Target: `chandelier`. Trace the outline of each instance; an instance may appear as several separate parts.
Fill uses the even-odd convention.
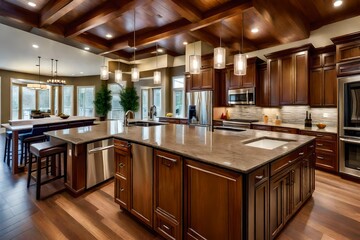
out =
[[[63,80],[58,79],[57,72],[57,64],[58,60],[55,60],[55,75],[54,77],[53,67],[53,63],[54,59],[51,59],[51,78],[47,80],[47,82],[49,85],[56,86],[65,85],[67,81]]]
[[[41,58],[42,57],[38,56],[38,64],[36,65],[38,68],[38,81],[40,82],[36,83],[31,83],[27,84],[27,88],[29,88],[35,90],[43,90],[47,89],[47,85],[43,84],[42,83],[40,80],[40,62]]]

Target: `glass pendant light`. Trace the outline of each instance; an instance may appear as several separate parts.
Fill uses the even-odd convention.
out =
[[[154,84],[161,84],[161,72],[157,70],[155,71],[154,72]],[[156,42],[156,69],[158,69],[158,46]]]
[[[217,69],[224,69],[225,67],[226,62],[225,56],[226,58],[226,49],[222,47],[221,48],[222,32],[222,20],[221,22],[220,39],[220,47],[215,48],[214,51],[214,68]]]
[[[118,68],[119,69],[115,70],[115,82],[119,84],[123,83],[122,82],[122,70],[120,68],[120,62],[118,62]]]
[[[139,71],[135,64],[136,58],[136,54],[135,37],[135,28],[136,30],[135,26],[136,22],[135,23],[136,15],[136,9],[134,9],[134,38],[133,37],[134,42],[133,46],[134,52],[134,65],[132,69],[131,67],[131,78],[132,82],[138,82],[139,80]]]
[[[108,80],[109,78],[108,66],[105,63],[105,56],[103,59],[103,66],[100,67],[100,79],[103,80]]]
[[[241,49],[241,53],[234,55],[234,75],[246,75],[247,63],[246,55],[244,54],[243,53],[243,48],[244,44],[243,44],[244,26],[244,15],[242,12],[242,40]]]
[[[189,56],[189,70],[190,74],[200,74],[201,60],[201,56],[199,55],[195,55],[195,42],[194,45],[194,54]]]

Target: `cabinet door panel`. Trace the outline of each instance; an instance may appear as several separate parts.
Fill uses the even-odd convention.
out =
[[[259,86],[257,86],[258,91],[257,92],[257,100],[258,98],[257,105],[260,106],[269,106],[270,102],[270,93],[269,95],[270,88],[270,84],[268,76],[267,68],[262,68],[258,70]]]
[[[228,72],[228,77],[229,81],[228,85],[229,89],[236,89],[241,87],[242,83],[242,77],[240,76],[234,75],[234,69],[229,69]]]
[[[191,89],[198,90],[196,89],[201,89],[201,84],[202,86],[201,79],[201,73],[199,74],[191,74]]]
[[[291,172],[292,174],[292,187],[293,193],[292,198],[293,196],[293,201],[292,212],[295,212],[302,204],[302,173],[301,169],[302,165],[301,166],[302,162],[300,160],[294,167]]]
[[[271,239],[273,239],[280,230],[281,230],[285,223],[284,216],[284,197],[286,185],[286,179],[282,178],[278,180],[272,180],[270,183],[270,207],[269,205],[270,213],[270,223],[269,221],[270,233]]]
[[[312,69],[310,73],[310,106],[322,106],[323,100],[323,90],[324,92],[323,85],[323,72],[322,68],[318,68],[316,69]]]
[[[336,107],[337,105],[337,75],[336,71],[335,66],[333,67],[328,67],[324,68],[324,106],[330,107]]]
[[[280,105],[289,105],[293,104],[294,98],[294,91],[293,70],[293,63],[292,56],[288,56],[281,59],[280,62],[281,66],[280,69]]]
[[[241,175],[230,172],[192,161],[186,160],[184,181],[185,205],[185,234],[187,239],[241,239],[241,208],[242,202],[241,198],[242,186],[242,180]]]
[[[308,85],[308,57],[307,53],[300,53],[295,55],[294,59],[295,63],[294,62],[295,70],[295,75],[294,82],[295,86],[294,91],[295,95],[294,100],[294,104],[308,104],[308,90],[309,92]]]
[[[129,188],[128,181],[117,175],[115,177],[115,202],[116,202],[122,207],[126,209],[130,208],[129,207]]]
[[[242,77],[242,87],[247,87],[252,88],[250,87],[255,87],[255,83],[256,69],[256,64],[254,63],[250,63],[252,64],[248,64],[247,67],[246,75]]]
[[[268,239],[268,219],[267,221],[268,215],[268,181],[267,181],[256,187],[255,192],[255,213],[254,226],[256,226],[254,233],[254,239]]]
[[[201,88],[204,89],[212,89],[213,87],[213,83],[214,75],[213,77],[214,71],[212,68],[201,69]]]
[[[309,158],[309,156],[308,156],[303,160],[302,165],[302,184],[303,200],[305,201],[311,194],[312,193],[311,188],[311,168]]]
[[[270,88],[270,105],[273,106],[279,106],[279,101],[280,89],[279,84],[280,86],[279,75],[279,60],[277,59],[270,59],[268,62],[268,72]]]

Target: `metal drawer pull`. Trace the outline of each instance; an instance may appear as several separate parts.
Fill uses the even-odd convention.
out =
[[[323,144],[317,144],[317,146],[323,146]]]
[[[303,156],[304,154],[304,152],[300,152],[299,155],[299,156]]]
[[[88,154],[90,154],[102,151],[113,148],[114,146],[115,145],[110,145],[108,146],[95,148],[88,151]]]
[[[317,158],[323,160],[325,158],[323,157],[317,156]]]
[[[126,148],[129,146],[121,144],[118,146]]]
[[[124,163],[120,163],[119,166],[121,168],[122,168],[126,165]]]
[[[257,175],[256,174],[255,179],[260,180],[264,178],[264,176],[262,175]]]
[[[164,224],[162,225],[163,227],[164,228],[169,231],[171,229],[169,227]]]
[[[174,163],[178,162],[176,161],[178,160],[174,159],[161,155],[158,155],[159,158],[162,158],[170,161]]]
[[[360,141],[359,140],[355,140],[351,139],[340,138],[340,142],[341,141],[348,143],[360,144]]]
[[[124,188],[120,188],[120,192],[123,192],[125,189]]]

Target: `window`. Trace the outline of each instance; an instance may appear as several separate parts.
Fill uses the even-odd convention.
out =
[[[149,100],[149,90],[147,89],[142,89],[141,92],[141,113],[142,119],[148,119]]]
[[[59,87],[54,87],[54,114],[57,115],[59,114]]]
[[[161,88],[150,88],[146,87],[141,89],[141,118],[145,120],[148,119],[149,112],[150,106],[155,105],[156,107],[157,117],[158,117],[163,115],[162,110],[162,109]]]
[[[95,97],[94,95],[95,91],[95,87],[93,86],[87,86],[85,87],[77,87],[77,115],[80,116],[84,116],[91,117],[95,115],[94,108],[94,104],[93,102]]]
[[[152,89],[153,91],[153,99],[152,104],[156,106],[157,117],[164,115],[162,114],[161,101],[161,88],[156,88]]]
[[[51,109],[50,89],[49,87],[48,89],[44,90],[38,90],[38,110],[45,112],[46,112]]]
[[[22,87],[22,100],[21,98],[22,106],[22,119],[30,119],[31,111],[36,109],[36,90],[31,89],[26,87]]]
[[[62,86],[62,113],[69,115],[73,115],[73,86],[69,85],[67,86]]]
[[[185,100],[184,91],[184,76],[178,76],[172,78],[173,94],[173,112],[174,116],[179,117],[185,117],[185,103],[184,98]]]
[[[12,120],[16,120],[19,119],[19,104],[20,100],[19,97],[19,93],[20,87],[17,85],[12,85],[11,96],[11,118]]]
[[[119,95],[122,88],[117,84],[108,84],[108,89],[111,91],[112,99],[111,103],[112,109],[108,114],[108,119],[116,119],[123,120],[124,118],[124,112],[122,107],[120,104],[120,95]]]

